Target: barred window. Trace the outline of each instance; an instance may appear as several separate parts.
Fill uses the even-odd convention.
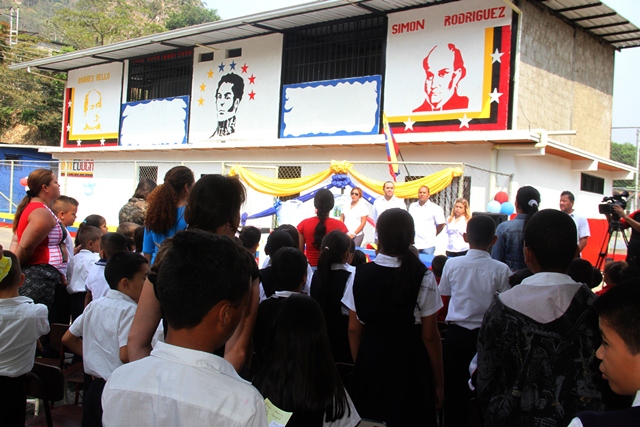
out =
[[[191,91],[193,64],[193,50],[184,50],[159,54],[130,60],[129,67],[128,91],[127,102],[187,95],[190,95]]]
[[[582,173],[581,176],[581,191],[585,191],[598,194],[604,194],[604,186],[605,182],[604,178],[601,178],[594,176]]]
[[[283,84],[292,84],[308,82],[383,74],[383,49],[386,37],[387,20],[385,16],[370,16],[365,17],[338,21],[315,26],[299,28],[285,34],[283,45]]]
[[[446,218],[450,215],[452,211],[459,194],[459,186],[460,182],[458,178],[454,178],[446,188],[435,194],[430,195],[430,200],[437,205],[443,208],[444,213]],[[462,197],[466,199],[467,201],[470,200],[471,180],[471,176],[465,176],[463,179]],[[423,176],[405,176],[405,182],[408,182],[423,178]],[[404,199],[408,205],[419,200],[417,198]]]

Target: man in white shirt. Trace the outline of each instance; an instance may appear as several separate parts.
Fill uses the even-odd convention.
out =
[[[383,188],[384,195],[379,197],[374,201],[373,206],[373,219],[376,223],[381,214],[388,209],[393,208],[400,208],[406,210],[406,206],[403,200],[398,198],[394,196],[395,190],[395,185],[392,181],[388,181],[384,183]]]
[[[256,261],[245,249],[235,244],[229,237],[195,230],[178,232],[172,239],[165,258],[157,275],[155,290],[168,326],[165,343],[158,342],[150,356],[122,366],[114,371],[105,386],[102,401],[104,410],[102,421],[105,427],[126,425],[139,427],[154,426],[267,426],[266,411],[263,397],[250,383],[242,379],[228,361],[214,354],[233,334],[239,324],[250,296],[251,266]]]
[[[409,208],[409,213],[413,216],[415,227],[415,246],[420,253],[433,255],[435,251],[436,241],[436,237],[444,228],[446,224],[443,209],[428,199],[430,196],[430,190],[426,185],[419,188],[418,197],[418,201],[411,204]]]
[[[581,253],[587,243],[590,233],[590,228],[587,219],[576,213],[573,208],[575,200],[575,196],[569,191],[562,191],[560,199],[560,210],[568,214],[573,220],[575,222],[578,234],[578,242],[579,250]]]

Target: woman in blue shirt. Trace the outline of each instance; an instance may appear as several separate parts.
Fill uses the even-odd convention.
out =
[[[145,226],[143,246],[143,252],[152,265],[155,260],[155,256],[162,242],[179,231],[186,229],[187,224],[184,218],[184,212],[189,192],[195,181],[193,172],[185,166],[176,166],[168,171],[164,178],[164,183],[156,188],[147,198],[148,206],[145,222]]]

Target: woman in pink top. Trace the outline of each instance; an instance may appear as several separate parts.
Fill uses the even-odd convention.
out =
[[[55,215],[50,209],[51,204],[60,196],[60,186],[56,176],[51,170],[43,169],[36,169],[30,173],[27,183],[29,190],[17,208],[13,224],[13,237],[10,250],[15,253],[20,262],[25,278],[24,284],[20,289],[20,294],[33,299],[35,303],[45,304],[51,311],[57,286],[63,286],[64,279],[60,270],[64,270],[66,263],[65,256],[60,246],[66,236],[66,231],[62,228]]]
[[[322,240],[326,234],[334,230],[339,230],[348,234],[348,230],[344,223],[336,219],[328,218],[329,212],[334,208],[334,195],[328,189],[321,189],[316,192],[314,199],[314,205],[316,209],[316,216],[304,220],[298,225],[300,250],[305,251],[306,244],[306,255],[308,260],[314,271],[317,266],[320,249]]]

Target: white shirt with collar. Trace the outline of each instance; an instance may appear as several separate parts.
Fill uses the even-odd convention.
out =
[[[342,264],[338,263],[333,263],[335,264],[331,264],[331,270],[343,270],[347,271],[351,273],[349,276],[345,285],[345,290],[343,294],[343,298],[346,293],[347,289],[353,289],[353,282],[355,275],[355,267],[347,263]],[[341,314],[347,316],[349,315],[349,309],[343,304],[341,304]]]
[[[77,293],[86,291],[86,280],[91,268],[99,258],[99,254],[82,248],[80,252],[70,259],[67,270],[68,285],[66,289],[69,294]]]
[[[590,228],[588,222],[586,218],[576,213],[575,209],[569,216],[572,218],[576,225],[577,231],[577,237],[578,243],[581,238],[588,237],[590,236]]]
[[[548,323],[561,317],[569,307],[575,295],[583,284],[577,283],[569,276],[561,273],[547,272],[540,272],[523,280],[521,284],[499,295],[501,302],[510,308],[527,316],[540,323]]]
[[[422,205],[418,202],[414,202],[409,207],[409,213],[413,216],[415,227],[415,247],[420,250],[436,246],[437,226],[446,223],[443,210],[441,207],[429,200]]]
[[[0,376],[10,377],[14,378],[30,372],[33,367],[37,341],[42,335],[49,333],[48,310],[44,304],[34,304],[32,299],[23,296],[8,298],[0,298]]]
[[[300,292],[308,296],[310,292],[310,286],[313,275],[313,271],[310,265],[307,262],[307,279]],[[265,292],[263,287],[262,282],[260,282],[259,289],[259,304],[267,299],[268,299]],[[264,262],[262,268],[265,268],[271,265],[271,260],[268,255]]]
[[[580,419],[576,417],[571,422],[567,427],[583,427],[583,425]],[[632,405],[632,407],[636,407],[640,406],[640,391],[637,391],[634,399]]]
[[[406,206],[404,200],[393,196],[388,201],[384,196],[380,196],[374,201],[373,206],[373,219],[374,223],[377,223],[379,216],[385,211],[392,208],[398,208],[406,210]]]
[[[435,313],[443,307],[443,303],[438,288],[435,277],[431,271],[427,270],[423,278],[418,294],[414,315],[415,324],[421,324],[421,317],[426,317]],[[346,284],[344,296],[341,301],[348,309],[357,313],[355,303],[353,292],[353,279]],[[398,258],[382,254],[378,254],[373,262],[378,265],[385,267],[397,268],[401,266],[401,262]],[[355,273],[351,275],[354,279],[357,272],[357,268]]]
[[[471,330],[480,328],[485,313],[491,303],[496,292],[503,292],[511,289],[508,281],[511,271],[507,265],[499,261],[492,259],[489,253],[482,250],[470,249],[465,256],[452,258],[446,261],[438,289],[442,295],[451,295],[446,321]]]
[[[85,287],[87,291],[92,293],[92,300],[96,300],[105,296],[111,288],[106,280],[104,273],[106,264],[106,261],[97,260],[90,268],[85,283]]]
[[[103,415],[102,423],[106,427],[127,425],[136,427],[159,426],[230,426],[267,427],[266,411],[263,397],[250,383],[240,378],[230,363],[216,355],[159,342],[149,357],[122,366],[115,371],[106,384],[102,397]]]
[[[110,289],[105,297],[91,302],[80,316],[74,321],[69,330],[75,337],[83,337],[83,357],[85,373],[107,380],[113,371],[118,367],[123,365],[119,355],[120,348],[126,346],[130,329],[137,306],[136,302],[122,292]]]

